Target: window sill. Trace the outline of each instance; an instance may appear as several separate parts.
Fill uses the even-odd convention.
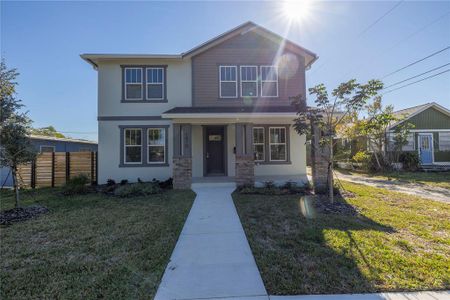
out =
[[[119,168],[137,167],[167,167],[170,165],[167,163],[149,164],[150,163],[134,164],[127,164],[121,163],[120,165],[119,163]]]
[[[127,100],[123,99],[122,98],[121,103],[166,103],[169,101],[166,99],[149,100]]]
[[[255,166],[260,165],[289,165],[293,163],[290,161],[259,161],[255,161]]]

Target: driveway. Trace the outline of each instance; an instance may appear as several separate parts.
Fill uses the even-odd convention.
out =
[[[450,190],[443,188],[438,187],[434,187],[416,183],[408,183],[396,180],[386,180],[377,178],[373,178],[362,175],[357,174],[347,175],[335,170],[335,176],[339,179],[355,183],[367,185],[380,188],[388,189],[391,191],[395,191],[421,197],[443,202],[450,203]]]

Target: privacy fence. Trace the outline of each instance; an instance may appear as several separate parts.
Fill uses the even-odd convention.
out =
[[[18,180],[21,186],[34,188],[37,187],[54,187],[63,185],[72,177],[82,174],[88,176],[93,185],[97,182],[97,169],[98,163],[97,152],[47,152],[43,153],[40,153],[32,163],[18,167]]]

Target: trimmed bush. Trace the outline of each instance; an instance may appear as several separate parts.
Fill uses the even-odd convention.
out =
[[[71,195],[84,194],[89,193],[90,189],[88,185],[90,181],[88,176],[84,174],[79,174],[79,175],[72,177],[62,188],[62,193],[65,195]]]
[[[420,159],[417,152],[402,152],[399,157],[399,163],[400,161],[403,165],[403,169],[407,171],[414,171],[418,169],[420,165]]]
[[[152,183],[138,183],[134,184],[130,184],[122,185],[116,188],[114,192],[114,195],[122,198],[138,196],[146,196],[154,194],[158,194],[162,192],[162,190],[159,186],[158,184]]]

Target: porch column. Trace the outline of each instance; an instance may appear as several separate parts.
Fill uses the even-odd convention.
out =
[[[247,185],[254,185],[255,180],[254,175],[254,163],[253,138],[253,124],[249,123],[239,123],[235,125],[236,129],[236,156],[235,160],[236,172],[235,178],[238,186]]]
[[[192,128],[191,124],[174,124],[173,127],[173,185],[174,189],[187,189],[191,188],[192,178]]]
[[[315,193],[319,194],[324,193],[328,190],[328,167],[330,154],[330,150],[328,146],[324,145],[320,145],[320,140],[323,134],[317,124],[312,124],[311,126],[312,131],[311,148],[311,157],[312,177],[314,189]]]

